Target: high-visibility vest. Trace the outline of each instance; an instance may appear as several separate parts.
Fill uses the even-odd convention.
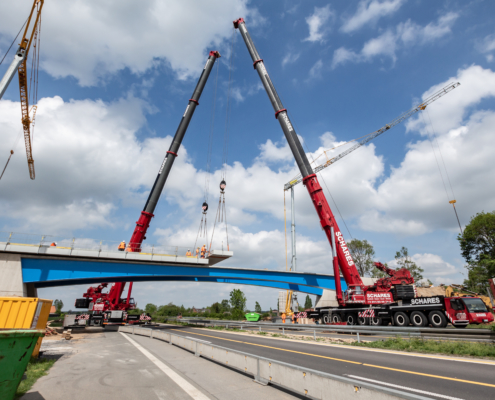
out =
[[[119,250],[122,249],[122,250],[125,249],[125,242],[123,241],[119,244],[118,248]]]
[[[50,246],[52,247],[56,247],[56,245],[53,241],[53,244],[52,242]]]
[[[192,256],[192,254],[189,250],[187,253],[186,251],[186,256]]]
[[[132,252],[132,250],[130,244],[129,244],[125,251],[128,252]]]
[[[201,254],[202,256],[205,255],[206,252],[206,248],[203,246],[201,249]]]

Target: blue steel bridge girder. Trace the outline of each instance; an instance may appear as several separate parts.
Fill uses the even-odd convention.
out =
[[[335,290],[334,276],[328,275],[268,270],[257,270],[249,269],[194,266],[184,266],[161,264],[118,262],[83,260],[36,258],[26,258],[21,259],[23,279],[23,283],[32,283],[37,287],[61,286],[92,283],[128,281],[159,281],[210,282],[243,284],[291,290],[313,294],[321,294],[323,289]]]

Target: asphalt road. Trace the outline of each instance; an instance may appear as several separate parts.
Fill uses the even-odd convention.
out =
[[[175,346],[171,346],[161,341],[136,335],[123,334],[116,331],[116,326],[107,329],[95,328],[73,332],[73,338],[68,341],[57,337],[44,340],[41,349],[44,357],[57,360],[46,376],[41,377],[21,400],[86,400],[90,399],[121,400],[248,400],[255,399],[292,400],[301,398],[270,386],[265,386],[254,383],[252,377],[237,372],[203,358],[199,358],[187,351]]]
[[[173,326],[163,326],[156,329],[172,329],[175,333],[207,341],[225,347],[337,375],[351,377],[382,385],[396,385],[400,387],[389,386],[429,397],[444,399],[462,399],[467,400],[495,398],[495,361],[463,358],[450,358],[445,356],[400,354],[379,350],[315,344],[307,342],[290,341],[282,339],[258,337],[214,331],[205,329]]]

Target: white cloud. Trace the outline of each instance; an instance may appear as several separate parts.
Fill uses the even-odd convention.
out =
[[[482,40],[477,43],[477,49],[482,53],[486,54],[487,61],[489,62],[493,61],[494,57],[493,53],[495,52],[495,34],[490,34],[492,35],[488,35]]]
[[[112,226],[115,222],[111,214],[118,202],[125,206],[144,202],[145,196],[141,191],[142,185],[149,187],[171,139],[170,135],[164,138],[150,137],[140,142],[135,135],[145,124],[149,106],[141,100],[131,97],[111,103],[87,100],[65,102],[60,97],[44,98],[39,101],[33,145],[36,174],[36,179],[31,181],[28,174],[22,140],[15,150],[15,154],[1,182],[3,188],[0,194],[1,216],[17,219],[28,226],[30,231],[44,228],[54,233],[88,227]],[[6,143],[4,155],[20,130],[18,117],[19,103],[2,100],[0,104],[0,137],[2,143]],[[187,152],[184,148],[176,163],[187,170]]]
[[[283,67],[288,64],[294,63],[295,62],[299,59],[300,55],[300,53],[295,53],[292,51],[288,51],[282,61],[282,65]]]
[[[411,260],[419,266],[424,269],[423,277],[432,281],[434,285],[457,283],[462,279],[463,267],[457,267],[445,261],[438,255],[428,253],[418,254],[411,255]],[[397,261],[394,259],[387,263],[390,267],[394,268],[398,267]]]
[[[458,17],[458,14],[450,12],[440,17],[436,22],[431,22],[425,26],[421,26],[409,20],[404,23],[398,24],[395,30],[389,29],[384,32],[376,38],[372,38],[363,45],[362,49],[358,52],[342,47],[334,51],[332,62],[332,68],[351,62],[358,63],[372,61],[375,57],[382,56],[390,57],[395,63],[397,51],[415,46],[425,45],[441,38],[450,33],[453,25]]]
[[[41,67],[52,76],[59,78],[74,76],[82,86],[90,86],[104,80],[107,75],[127,68],[135,74],[140,74],[155,66],[164,65],[170,66],[181,80],[199,75],[209,50],[223,49],[225,40],[230,38],[232,31],[232,21],[240,16],[250,19],[251,25],[262,20],[257,10],[248,8],[246,0],[215,0],[195,2],[193,7],[187,2],[175,0],[165,2],[154,0],[143,2],[111,0],[100,2],[54,0],[46,3],[43,9],[41,60]],[[0,27],[0,34],[12,38],[24,21],[32,5],[32,0],[19,0],[14,2],[0,2],[0,14],[10,18],[4,18]]]
[[[323,68],[323,61],[320,59],[312,66],[309,72],[309,79],[312,79],[321,77],[321,73]]]
[[[362,0],[358,5],[356,13],[345,21],[341,27],[341,31],[348,33],[358,30],[367,24],[374,23],[383,17],[393,14],[404,4],[404,0],[387,0],[383,1],[373,0]]]
[[[330,18],[334,16],[334,12],[331,10],[330,5],[323,7],[315,7],[313,14],[306,18],[309,30],[309,36],[303,40],[305,41],[316,42],[324,42],[326,33],[328,32],[328,23]]]
[[[428,125],[430,120],[429,115],[437,136],[438,145],[441,150],[441,158],[437,152],[438,162],[441,166],[445,163],[457,200],[457,208],[462,224],[468,223],[471,216],[482,210],[488,211],[494,210],[495,186],[488,184],[495,173],[495,160],[492,153],[493,129],[495,122],[495,110],[472,110],[484,99],[495,97],[495,72],[476,66],[472,66],[458,72],[457,76],[431,88],[423,94],[423,99],[452,81],[461,81],[461,86],[434,103],[423,113]],[[438,229],[458,230],[457,224],[452,207],[448,202],[430,141],[426,138],[409,144],[405,158],[377,188],[375,194],[369,198],[370,209],[359,217],[361,228],[372,231],[384,231],[415,235]],[[424,133],[423,118],[419,116],[406,124],[408,129]]]

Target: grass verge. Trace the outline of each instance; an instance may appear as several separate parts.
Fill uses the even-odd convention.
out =
[[[388,340],[361,343],[355,342],[349,344],[353,346],[376,348],[395,350],[410,352],[429,353],[478,357],[486,357],[495,358],[495,344],[487,343],[452,341],[437,341],[429,339],[427,340],[419,338],[404,339],[398,337],[386,339]]]
[[[18,399],[31,389],[34,383],[42,376],[47,375],[47,371],[52,367],[55,362],[54,359],[38,359],[34,360],[31,360],[28,365],[26,371],[27,379],[21,381],[17,389],[16,394],[14,400]]]

